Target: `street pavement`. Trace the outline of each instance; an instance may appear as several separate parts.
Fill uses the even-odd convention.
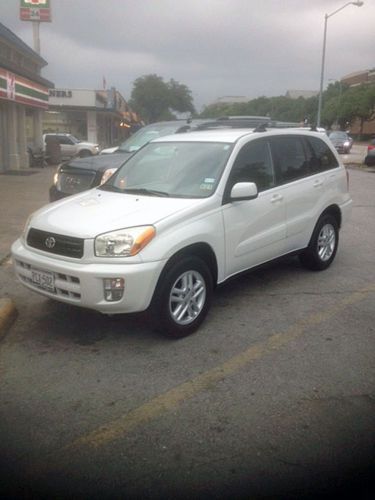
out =
[[[0,174],[0,279],[1,277],[1,266],[10,260],[10,248],[13,242],[20,236],[29,215],[36,210],[49,202],[48,195],[49,188],[53,181],[53,176],[56,170],[56,166],[48,166],[44,168],[25,168],[18,172]],[[3,332],[11,325],[11,319],[16,317],[15,306],[4,284],[4,280],[0,280],[0,340]],[[366,153],[367,146],[362,144],[354,144],[350,154],[342,155],[343,162],[348,166],[361,167]]]

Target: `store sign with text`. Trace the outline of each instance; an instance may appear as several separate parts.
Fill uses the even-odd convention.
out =
[[[20,19],[26,21],[51,22],[51,11],[50,0],[20,0]]]

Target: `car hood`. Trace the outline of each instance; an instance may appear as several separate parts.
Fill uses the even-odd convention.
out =
[[[94,189],[47,205],[34,213],[31,220],[30,227],[53,233],[82,238],[94,238],[99,234],[122,228],[156,224],[166,218],[170,217],[174,220],[177,213],[200,205],[208,199],[189,199],[160,197],[107,192],[98,189]]]
[[[93,156],[82,158],[77,158],[63,164],[63,167],[74,168],[86,170],[97,171],[103,171],[109,168],[119,168],[133,153],[115,153],[113,154],[107,154],[103,155]]]

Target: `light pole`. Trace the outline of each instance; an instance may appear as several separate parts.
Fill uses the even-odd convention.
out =
[[[324,74],[325,56],[326,46],[327,24],[328,18],[331,17],[346,7],[350,5],[354,5],[358,7],[362,6],[364,2],[359,0],[354,2],[349,2],[345,4],[341,7],[333,12],[329,14],[325,14],[324,32],[322,57],[321,68],[320,88],[319,93],[318,109],[317,118],[317,127],[319,127],[321,122],[322,96],[323,90]]]

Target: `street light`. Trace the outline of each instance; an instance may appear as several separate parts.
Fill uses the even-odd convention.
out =
[[[354,5],[355,6],[360,7],[365,3],[359,0],[354,2],[349,2],[344,5],[330,14],[325,14],[324,32],[322,57],[321,68],[320,88],[319,93],[318,109],[317,118],[317,127],[319,127],[321,120],[322,98],[323,88],[324,74],[325,56],[326,46],[327,24],[328,18],[331,17],[346,7],[350,5]]]

